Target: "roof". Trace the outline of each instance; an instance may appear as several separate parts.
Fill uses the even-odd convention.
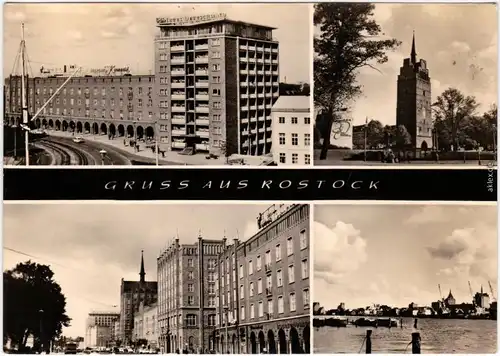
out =
[[[228,18],[226,14],[206,14],[208,15],[194,16],[183,16],[176,18],[169,18],[159,17],[156,19],[157,27],[190,27],[197,26],[214,23],[222,22],[245,25],[271,30],[275,30],[276,28],[270,26],[252,23],[244,21],[233,20]]]
[[[280,96],[273,106],[272,111],[289,110],[291,109],[309,111],[310,109],[310,96]]]

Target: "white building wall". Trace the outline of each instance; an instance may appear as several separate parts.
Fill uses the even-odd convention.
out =
[[[281,109],[283,110],[273,110],[272,117],[272,153],[274,162],[280,166],[310,165],[312,161],[312,141],[310,111],[288,109],[290,110]],[[295,134],[298,140],[297,145],[293,145],[293,138]],[[297,123],[292,123],[292,118],[297,118]]]

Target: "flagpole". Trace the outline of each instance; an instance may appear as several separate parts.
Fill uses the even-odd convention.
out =
[[[364,138],[364,160],[366,163],[367,159],[367,132],[368,118],[367,116],[365,121]]]
[[[21,55],[22,71],[21,85],[22,105],[22,109],[23,123],[26,127],[25,128],[25,165],[29,167],[29,123],[27,103],[26,90],[26,85],[25,81],[26,77],[25,52],[24,24],[23,22],[22,27]]]

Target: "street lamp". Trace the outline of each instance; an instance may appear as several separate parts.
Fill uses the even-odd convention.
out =
[[[104,165],[104,160],[106,156],[107,152],[107,151],[103,149],[102,148],[99,152],[101,156],[101,165]]]
[[[40,335],[40,345],[41,353],[44,352],[44,346],[43,329],[43,322],[44,310],[42,309],[39,310],[40,317],[39,321]]]
[[[229,310],[228,306],[224,306],[223,309],[224,309],[225,319],[225,331],[226,349],[226,353],[229,353],[229,347],[228,330],[228,310]]]

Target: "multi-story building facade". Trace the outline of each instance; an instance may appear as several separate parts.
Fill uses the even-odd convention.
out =
[[[422,59],[417,61],[417,56],[415,42],[415,37],[413,37],[411,54],[409,58],[404,59],[403,65],[400,69],[397,82],[397,109],[396,122],[397,126],[404,125],[411,137],[411,143],[413,148],[424,151],[433,148],[433,135],[432,112],[431,81],[426,61]]]
[[[270,153],[271,141],[271,109],[279,94],[278,43],[272,39],[272,28],[228,19],[225,14],[182,18],[157,18],[157,24],[161,33],[156,39],[156,49],[155,70],[157,77],[155,84],[159,100],[160,122],[165,127],[172,142],[172,148],[179,149],[190,147],[200,150],[220,153],[221,148],[229,153],[260,155]]]
[[[146,340],[148,349],[156,349],[158,346],[158,334],[157,311],[157,304],[155,303],[149,306],[145,306],[141,303],[140,307],[138,312],[134,314],[134,340]]]
[[[156,109],[154,103],[154,75],[118,75],[98,76],[73,77],[41,112],[40,118],[35,119],[34,127],[58,130],[119,137],[154,138],[155,134]],[[67,76],[52,76],[28,78],[27,83],[27,92],[28,112],[33,116],[51,98],[56,91],[67,80]],[[5,109],[7,119],[12,124],[21,117],[21,76],[6,78]]]
[[[157,282],[145,280],[145,276],[144,257],[141,255],[140,281],[126,281],[122,278],[121,285],[121,290],[120,294],[121,298],[120,307],[120,328],[119,339],[121,344],[130,345],[133,338],[134,319],[134,315],[140,311],[140,305],[149,306],[157,302]]]
[[[90,312],[87,318],[86,325],[85,343],[86,347],[106,347],[110,345],[113,340],[113,331],[115,322],[119,319],[120,314],[116,312]]]
[[[216,153],[259,155],[270,153],[271,143],[271,109],[279,94],[279,44],[271,37],[274,28],[226,19],[225,13],[176,19],[158,18],[157,23],[160,33],[155,39],[155,75],[132,75],[124,68],[105,67],[101,70],[89,70],[86,75],[72,78],[49,104],[43,109],[39,120],[35,119],[34,126],[50,129],[116,136],[133,136],[139,138],[157,137],[165,150],[195,150]],[[76,66],[66,66],[55,75],[41,68],[41,75],[27,80],[28,112],[32,115],[36,113],[65,81]],[[6,119],[12,124],[21,119],[21,76],[6,78],[4,91]]]
[[[215,280],[217,256],[224,250],[225,240],[211,240],[205,239],[200,236],[196,244],[180,244],[179,239],[175,239],[160,255],[157,260],[158,282],[158,305],[159,345],[162,353],[172,353],[178,350],[207,351],[215,348],[213,333],[215,326],[216,310],[215,306],[216,300]]]
[[[218,353],[310,353],[309,236],[309,205],[293,205],[291,206],[273,206],[259,217],[259,232],[245,242],[235,241],[233,245],[227,246],[218,259],[217,327],[214,335]]]
[[[273,160],[279,165],[311,165],[311,150],[312,146],[310,110],[310,96],[280,96],[272,108],[272,148]]]

